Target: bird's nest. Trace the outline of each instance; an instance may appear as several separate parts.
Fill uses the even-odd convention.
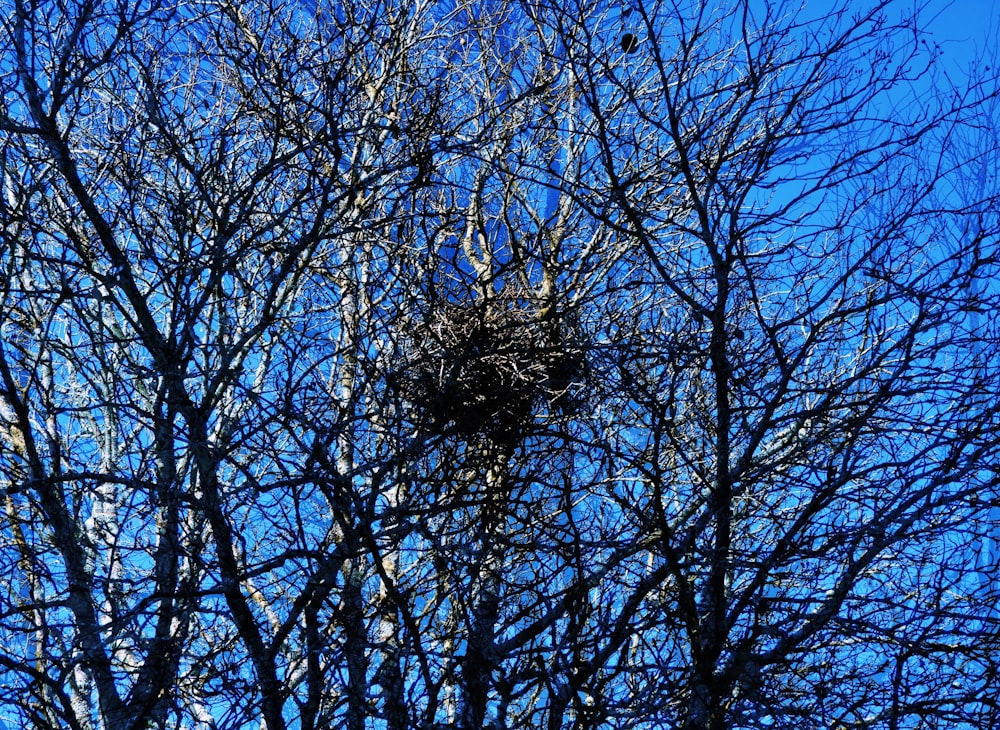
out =
[[[394,380],[400,394],[413,408],[426,428],[439,432],[453,432],[468,437],[478,435],[507,443],[524,436],[539,415],[571,414],[582,406],[580,395],[587,378],[588,368],[580,332],[567,315],[541,315],[539,306],[529,298],[503,294],[472,303],[441,303],[430,307],[418,322],[411,322],[401,337],[403,362]]]

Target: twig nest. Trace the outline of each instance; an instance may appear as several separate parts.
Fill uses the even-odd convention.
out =
[[[570,326],[565,315],[540,317],[538,304],[527,298],[501,294],[487,300],[470,303],[439,303],[431,306],[420,322],[403,333],[404,362],[395,381],[401,394],[422,416],[421,420],[430,430],[453,431],[465,436],[482,435],[505,442],[520,437],[532,425],[538,410],[569,412],[579,408],[579,393],[587,374],[585,351],[576,328]]]

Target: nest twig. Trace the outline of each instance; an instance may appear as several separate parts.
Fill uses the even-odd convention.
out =
[[[404,363],[398,383],[402,396],[415,407],[428,427],[435,430],[451,429],[465,436],[484,435],[501,442],[519,438],[530,427],[540,406],[569,413],[580,404],[575,396],[586,378],[585,350],[577,340],[579,335],[562,316],[538,317],[538,308],[529,300],[503,294],[488,300],[465,304],[447,303],[436,305],[404,335]]]

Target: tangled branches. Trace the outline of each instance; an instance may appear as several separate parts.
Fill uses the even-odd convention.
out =
[[[509,444],[524,435],[535,420],[537,411],[571,413],[580,408],[580,391],[586,381],[588,372],[582,335],[566,314],[540,316],[536,301],[504,292],[494,297],[472,303],[445,303],[436,305],[403,337],[404,364],[397,384],[402,397],[416,409],[429,429],[440,431],[449,429],[466,437],[480,435]]]

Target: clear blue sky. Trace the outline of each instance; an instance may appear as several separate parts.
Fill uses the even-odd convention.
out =
[[[949,72],[955,71],[965,73],[979,65],[989,65],[995,69],[997,64],[994,60],[1000,47],[998,36],[1000,25],[1000,0],[929,0],[923,16],[936,42],[941,46]]]

